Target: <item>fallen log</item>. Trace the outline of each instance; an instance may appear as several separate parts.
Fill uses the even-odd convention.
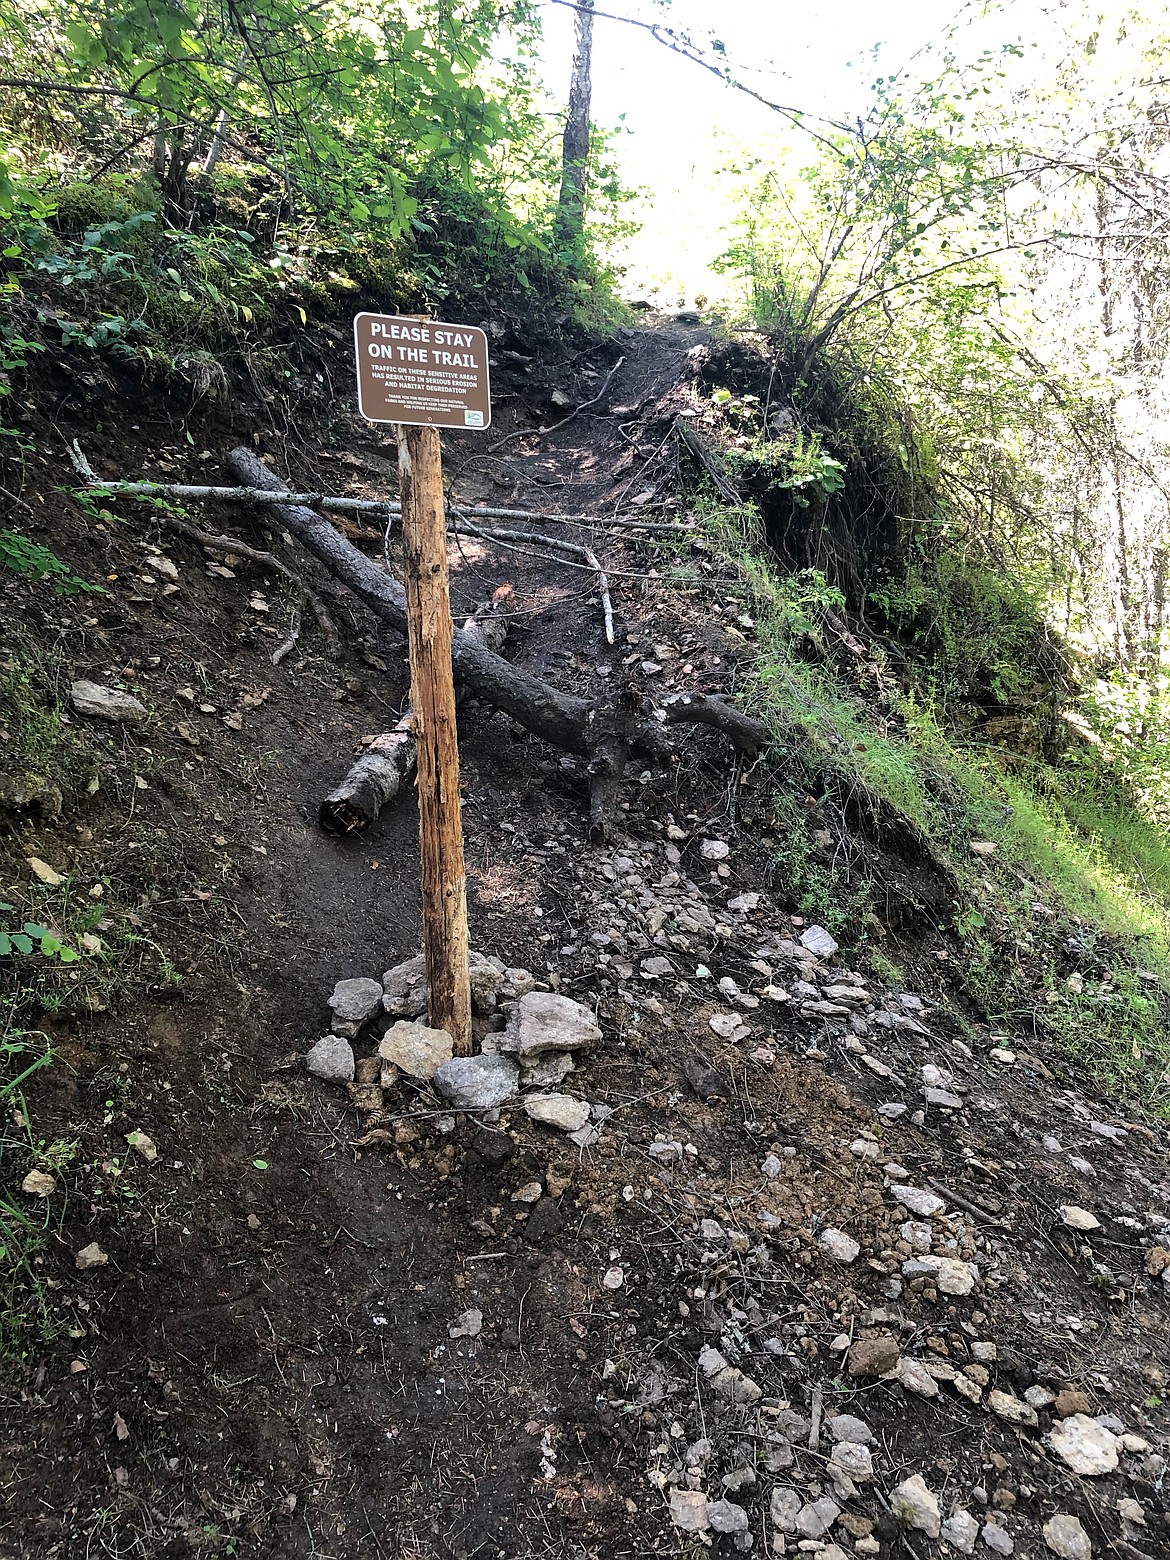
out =
[[[415,768],[417,756],[413,710],[408,709],[393,729],[364,740],[362,752],[340,784],[323,799],[319,808],[319,823],[325,831],[345,835],[360,832],[369,827],[398,793]],[[463,633],[476,638],[492,651],[498,651],[506,638],[507,618],[499,615],[511,600],[512,587],[505,585],[463,625]],[[468,694],[465,683],[457,687],[457,703],[462,703]]]
[[[721,731],[741,753],[756,754],[767,734],[762,722],[710,695],[675,695],[660,706],[644,705],[639,719],[622,712],[619,720],[590,699],[565,693],[502,658],[471,633],[457,627],[452,634],[452,659],[456,677],[475,696],[512,716],[522,727],[558,747],[597,762],[597,772],[615,781],[621,768],[614,746],[615,740],[661,761],[671,755],[664,726],[700,722]],[[403,587],[310,508],[279,501],[272,508],[287,530],[381,619],[405,635],[408,627]],[[230,470],[244,484],[274,496],[287,493],[286,485],[248,448],[237,447],[226,459]],[[592,832],[603,830],[603,819],[591,817]]]

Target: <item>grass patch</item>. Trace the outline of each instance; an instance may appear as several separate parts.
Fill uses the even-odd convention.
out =
[[[1078,755],[1066,765],[1031,759],[1005,763],[1003,750],[980,742],[967,721],[961,734],[949,731],[943,707],[933,703],[929,664],[918,687],[872,642],[859,654],[841,646],[842,596],[815,571],[785,574],[770,564],[754,510],[699,503],[703,535],[719,567],[723,592],[737,595],[754,617],[758,652],[747,693],[773,733],[777,765],[770,802],[777,837],[776,876],[794,907],[815,915],[836,932],[859,935],[879,905],[881,889],[870,851],[831,849],[820,823],[841,820],[850,802],[879,802],[909,823],[957,888],[945,925],[962,941],[964,981],[994,1022],[1044,1032],[1107,1087],[1170,1112],[1170,840],[1142,815],[1113,776]],[[995,844],[990,858],[972,853],[975,840]]]

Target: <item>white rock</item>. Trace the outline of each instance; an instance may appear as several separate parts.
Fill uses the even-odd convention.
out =
[[[770,1179],[776,1179],[780,1174],[783,1168],[783,1160],[771,1152],[761,1164],[761,1173]]]
[[[1061,1205],[1059,1209],[1063,1223],[1069,1228],[1082,1232],[1092,1232],[1102,1228],[1100,1222],[1091,1212],[1076,1205]]]
[[[935,1380],[920,1361],[903,1357],[899,1362],[896,1375],[903,1386],[925,1398],[934,1398],[939,1394],[939,1388]]]
[[[813,925],[802,930],[799,939],[801,945],[819,959],[831,959],[839,950],[839,945],[827,930],[817,925]]]
[[[711,862],[718,862],[726,859],[730,853],[730,848],[727,842],[709,839],[703,839],[700,843],[699,849],[702,859]]]
[[[709,1018],[708,1023],[712,1031],[721,1038],[729,1040],[736,1040],[749,1034],[750,1030],[739,1016],[734,1014],[715,1014]]]
[[[446,1030],[432,1028],[412,1021],[398,1020],[384,1035],[378,1045],[377,1055],[411,1077],[426,1081],[432,1080],[439,1067],[453,1058],[453,1040]]]
[[[708,1504],[707,1510],[709,1527],[714,1532],[732,1534],[748,1531],[749,1524],[746,1511],[740,1506],[726,1499],[722,1499]]]
[[[506,1034],[499,1037],[500,1050],[518,1052],[523,1061],[550,1051],[574,1051],[591,1045],[601,1039],[601,1030],[597,1027],[591,1012],[575,1001],[554,992],[530,991],[520,998],[513,1008]]]
[[[651,1158],[664,1163],[683,1160],[684,1154],[684,1144],[675,1140],[657,1141],[650,1143],[647,1152]]]
[[[31,1196],[44,1197],[50,1195],[56,1188],[57,1182],[51,1174],[39,1169],[33,1169],[28,1172],[21,1183],[21,1190],[26,1194]]]
[[[728,909],[741,913],[749,913],[758,909],[761,898],[759,893],[749,892],[736,896],[728,901]]]
[[[625,1277],[623,1268],[615,1265],[609,1268],[602,1277],[602,1284],[607,1290],[616,1291],[623,1286]]]
[[[456,1109],[472,1111],[494,1109],[518,1094],[519,1069],[516,1063],[508,1057],[496,1054],[484,1054],[470,1057],[454,1057],[440,1066],[431,1080],[439,1094]]]
[[[70,686],[70,701],[73,708],[78,714],[118,723],[139,723],[147,718],[148,710],[138,699],[127,693],[84,680],[78,680]]]
[[[462,1313],[448,1329],[449,1337],[455,1339],[465,1337],[473,1339],[479,1336],[482,1329],[483,1316],[479,1309],[472,1308]]]
[[[525,1111],[531,1119],[567,1132],[579,1130],[590,1118],[589,1106],[585,1101],[562,1093],[546,1093],[526,1095],[524,1102]]]
[[[109,1259],[107,1255],[97,1242],[92,1242],[75,1253],[75,1265],[78,1270],[84,1271],[107,1264]]]
[[[942,1213],[946,1208],[945,1200],[931,1191],[910,1186],[895,1186],[892,1190],[893,1198],[911,1212],[920,1217],[926,1218]]]
[[[959,1508],[942,1523],[941,1535],[942,1541],[963,1555],[973,1554],[979,1531],[979,1522],[966,1508]]]
[[[1010,1556],[1014,1551],[1014,1541],[1006,1529],[999,1523],[987,1522],[982,1526],[980,1535],[984,1545],[995,1553],[1005,1556]]]
[[[851,1479],[864,1482],[873,1478],[872,1455],[867,1445],[843,1440],[834,1446],[830,1455],[831,1469],[841,1471]]]
[[[554,1051],[543,1053],[526,1063],[521,1064],[521,1086],[545,1090],[555,1089],[576,1068],[571,1053]]]
[[[932,1538],[939,1538],[941,1529],[941,1518],[937,1499],[926,1485],[921,1474],[916,1474],[902,1481],[890,1494],[890,1508],[896,1518],[907,1526],[925,1533]]]
[[[348,1039],[330,1034],[315,1043],[305,1055],[305,1065],[311,1073],[329,1082],[344,1083],[353,1081],[355,1070],[355,1061],[352,1047]]]
[[[840,1229],[826,1228],[817,1238],[818,1247],[831,1259],[846,1265],[855,1261],[860,1252],[860,1245],[851,1237]]]
[[[1045,1524],[1042,1531],[1046,1547],[1063,1560],[1092,1560],[1092,1546],[1088,1534],[1076,1515],[1057,1513]]]
[[[987,1400],[988,1406],[997,1416],[1013,1424],[1034,1428],[1038,1426],[1037,1412],[1033,1407],[1010,1394],[999,1390],[994,1389],[989,1392]]]
[[[797,1491],[790,1487],[777,1485],[772,1489],[770,1499],[770,1516],[774,1527],[781,1533],[793,1533],[796,1529],[797,1518],[802,1506],[801,1499]]]
[[[701,1492],[674,1488],[670,1494],[670,1513],[673,1524],[682,1531],[696,1533],[707,1531],[709,1526],[707,1497]]]
[[[1072,1471],[1085,1476],[1097,1476],[1114,1471],[1118,1465],[1118,1438],[1110,1431],[1083,1413],[1076,1413],[1054,1425],[1047,1438],[1049,1446]]]

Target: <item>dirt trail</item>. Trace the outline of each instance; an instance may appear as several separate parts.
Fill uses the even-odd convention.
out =
[[[699,734],[670,775],[633,777],[624,837],[602,848],[585,844],[583,785],[558,754],[474,705],[461,718],[472,943],[597,1010],[605,1039],[565,1085],[609,1115],[587,1149],[508,1107],[497,1121],[454,1120],[423,1090],[386,1097],[388,1145],[354,1148],[363,1123],[338,1091],[305,1076],[299,1057],[325,1031],[325,1000],[338,978],[378,974],[418,949],[416,817],[407,801],[355,842],[321,836],[316,805],[362,734],[389,726],[406,694],[402,645],[332,598],[339,622],[362,645],[340,669],[306,651],[273,671],[245,606],[256,577],[208,577],[197,547],[170,539],[182,591],[116,597],[72,630],[61,682],[137,659],[136,685],[157,712],[142,794],[38,833],[38,852],[77,871],[164,885],[141,915],[202,917],[211,884],[223,919],[194,920],[183,983],[131,1010],[54,1021],[58,1059],[29,1094],[38,1133],[79,1138],[78,1173],[44,1266],[71,1332],[7,1389],[0,1553],[14,1556],[549,1557],[794,1551],[802,1541],[826,1557],[936,1553],[937,1522],[896,1515],[900,1481],[920,1473],[945,1517],[972,1512],[981,1544],[1038,1558],[1053,1512],[1079,1517],[1096,1552],[1153,1558],[1170,1548],[1163,1493],[1168,1296],[1158,1265],[1170,1223],[1165,1133],[1118,1118],[1053,1061],[972,1021],[948,1001],[944,941],[904,949],[913,989],[809,952],[772,879],[767,786],[735,774],[718,739]],[[508,578],[519,610],[508,653],[568,688],[623,674],[650,684],[728,691],[751,644],[719,590],[643,578],[654,555],[606,541],[625,641],[606,648],[592,579],[530,555],[463,541],[452,553],[455,607],[466,610]],[[557,431],[514,438],[493,456],[468,437],[447,452],[456,497],[603,515],[669,477],[672,446],[656,456],[654,406],[686,397],[687,359],[703,327],[640,331],[559,372],[579,403],[625,355],[602,400]],[[304,485],[382,492],[392,472],[387,441],[339,409],[298,423],[273,464]],[[94,456],[106,476],[190,470],[190,454],[165,421],[115,403]],[[1097,1479],[1073,1473],[1047,1440],[1062,1410],[1117,1416],[1096,1429],[1120,1470]],[[507,381],[492,442],[513,432],[508,403],[548,411],[520,368]],[[848,1460],[831,1461],[830,1415],[848,1412],[869,1427]],[[192,684],[213,708],[191,743],[177,735]],[[93,425],[67,393],[54,409],[57,441]],[[72,1255],[93,1239],[110,1255],[107,1266],[78,1274]],[[131,1130],[154,1138],[157,1163],[124,1154]],[[469,1309],[483,1313],[478,1336],[450,1337],[451,1324]],[[237,424],[200,431],[218,449],[251,431]],[[1091,1209],[1100,1229],[1078,1234],[1060,1209]],[[221,718],[267,690],[236,731]],[[115,771],[130,749],[106,737]]]

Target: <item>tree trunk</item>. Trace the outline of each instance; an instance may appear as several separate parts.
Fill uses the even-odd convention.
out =
[[[579,242],[583,233],[587,191],[587,178],[590,143],[591,67],[594,0],[580,0],[576,14],[576,46],[563,144],[562,170],[556,222],[556,235],[561,242],[571,244]]]

